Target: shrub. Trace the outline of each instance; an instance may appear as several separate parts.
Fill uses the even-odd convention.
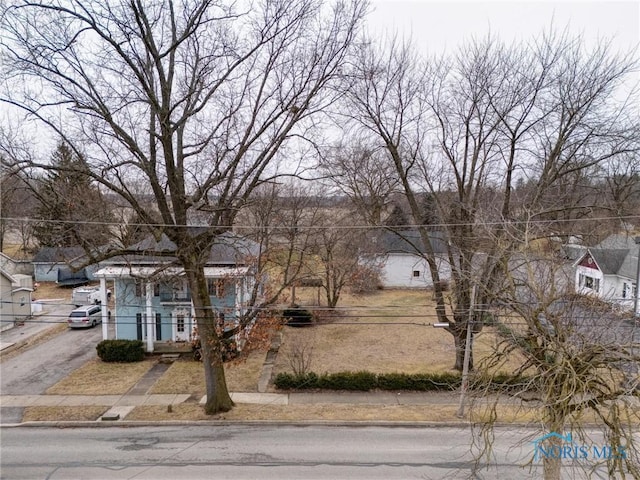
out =
[[[335,390],[343,390],[368,391],[377,388],[377,376],[373,373],[364,371],[354,372],[347,372],[349,371],[323,375],[318,378],[318,382],[317,388]]]
[[[303,374],[281,373],[277,374],[274,380],[274,384],[276,388],[284,390],[297,389],[311,389],[318,388],[318,375],[312,372]]]
[[[102,340],[96,347],[97,353],[100,359],[105,362],[135,362],[142,361],[145,357],[143,346],[143,342],[139,340]]]
[[[375,389],[388,390],[431,391],[450,391],[459,388],[461,381],[460,374],[447,372],[439,373],[405,374],[399,373],[376,374],[364,371],[354,372],[342,372],[319,375],[312,372],[304,374],[279,373],[274,380],[274,385],[279,389],[316,389],[339,390],[366,391]]]
[[[423,391],[443,391],[456,390],[460,385],[461,379],[460,374],[444,372],[442,373],[426,373],[414,374],[392,373],[378,375],[378,388],[385,390],[400,390]]]

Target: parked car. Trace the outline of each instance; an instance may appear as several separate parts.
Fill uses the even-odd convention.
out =
[[[102,322],[102,314],[100,305],[87,305],[74,309],[70,314],[68,318],[68,326],[71,328],[87,328],[95,326],[97,324]]]

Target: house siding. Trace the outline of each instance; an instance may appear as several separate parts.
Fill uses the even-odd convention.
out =
[[[12,328],[16,322],[22,321],[31,316],[31,297],[32,293],[30,276],[26,275],[8,276],[3,270],[0,274],[0,332]],[[26,277],[24,280],[18,277]]]
[[[381,282],[384,287],[395,288],[427,288],[433,286],[431,271],[425,259],[416,255],[396,253],[391,253],[386,256],[386,261],[382,262],[381,275]],[[436,260],[441,279],[444,281],[449,280],[451,276],[451,270],[448,261],[443,257],[438,257]]]
[[[576,268],[575,279],[576,291],[581,294],[588,295],[595,295],[599,297],[603,297],[604,279],[604,275],[600,270],[591,266],[592,265],[586,266],[580,264]]]
[[[116,332],[116,338],[121,339],[145,339],[147,335],[145,316],[147,312],[147,303],[144,288],[136,286],[136,280],[131,278],[127,279],[115,279],[115,294],[117,299],[115,312]],[[154,320],[152,324],[156,325],[157,315],[160,315],[160,326],[150,333],[155,341],[176,341],[173,320],[175,310],[184,310],[187,315],[185,326],[189,339],[193,328],[193,315],[190,292],[185,284],[179,295],[175,296],[172,285],[161,283],[154,287],[154,294],[151,300],[151,309]],[[214,295],[209,296],[214,309],[224,312],[227,322],[235,317],[237,312],[236,297],[239,282],[232,280],[225,280],[228,286],[221,297]],[[143,321],[140,328],[139,320]],[[142,338],[139,333],[142,329]]]
[[[12,284],[11,279],[0,273],[0,331],[12,328],[14,325],[12,290]]]

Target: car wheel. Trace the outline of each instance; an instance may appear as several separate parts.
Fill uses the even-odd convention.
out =
[[[91,324],[91,326],[92,328],[96,326],[96,322],[94,319]]]

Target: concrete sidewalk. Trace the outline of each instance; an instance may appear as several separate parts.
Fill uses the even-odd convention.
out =
[[[273,405],[339,404],[380,405],[408,405],[457,404],[460,394],[453,393],[431,392],[351,392],[337,391],[335,392],[299,392],[277,393],[231,392],[231,399],[237,403]],[[167,405],[183,403],[190,399],[190,394],[151,394],[139,395],[130,393],[122,395],[0,395],[0,407],[57,406],[122,406]],[[203,404],[207,401],[205,396],[200,399],[199,403]]]
[[[456,393],[426,392],[344,392],[301,392],[279,393],[231,392],[231,398],[235,403],[285,406],[289,405],[336,404],[394,406],[409,405],[457,405],[458,399]],[[118,421],[125,420],[128,414],[138,406],[177,405],[187,402],[192,397],[188,394],[148,394],[140,395],[127,393],[123,395],[0,395],[0,408],[48,407],[97,406],[109,408],[98,420],[109,421]],[[198,403],[203,404],[207,401],[205,395]]]

